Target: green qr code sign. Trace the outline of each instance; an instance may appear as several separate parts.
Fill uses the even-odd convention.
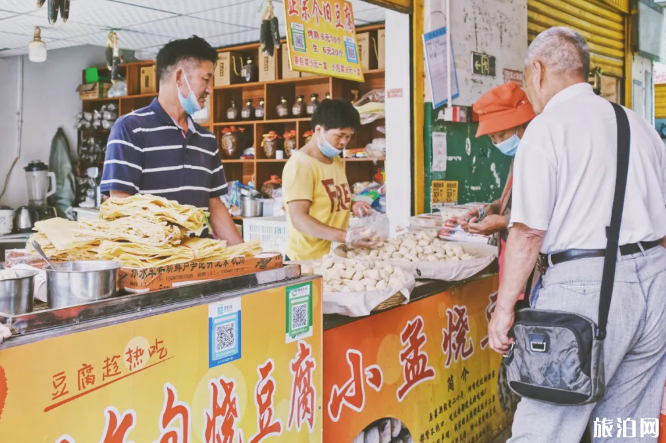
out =
[[[286,287],[286,343],[290,343],[313,335],[313,306],[312,301],[313,291],[311,282]]]

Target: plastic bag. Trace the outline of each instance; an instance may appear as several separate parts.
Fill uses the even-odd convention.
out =
[[[368,124],[385,117],[385,107],[384,103],[385,99],[385,89],[375,89],[364,95],[361,99],[354,104],[354,105],[360,115],[362,125]]]
[[[127,86],[126,82],[122,81],[118,81],[109,89],[108,94],[108,98],[122,97],[127,96]]]
[[[385,238],[389,237],[390,231],[389,219],[387,215],[383,214],[375,213],[366,217],[354,218],[350,219],[349,227],[366,227],[374,229],[380,238]]]

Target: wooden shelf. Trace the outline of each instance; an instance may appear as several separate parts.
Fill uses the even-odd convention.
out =
[[[225,158],[221,159],[222,164],[223,163],[244,163],[251,164],[255,162],[255,159],[249,159],[245,160],[241,159],[224,159]]]
[[[120,97],[122,99],[132,99],[151,98],[155,98],[159,95],[156,93],[151,93],[147,94],[131,95]]]
[[[311,117],[307,117],[309,118],[292,118],[284,119],[266,120],[259,123],[262,123],[273,124],[286,123],[311,122]]]
[[[285,163],[289,160],[287,159],[256,159],[256,162],[259,163]]]
[[[263,123],[266,121],[262,120],[240,120],[240,121],[218,122],[214,123],[212,126],[216,127],[223,126],[248,126],[253,125],[259,123]]]
[[[116,97],[112,98],[105,97],[103,98],[90,99],[82,100],[83,103],[90,102],[98,102],[113,101],[117,101],[121,98],[120,97]]]
[[[247,87],[260,86],[264,86],[268,83],[273,83],[271,82],[252,82],[246,83],[248,82],[244,83],[240,83],[228,85],[214,86],[213,90],[220,90],[241,89]]]

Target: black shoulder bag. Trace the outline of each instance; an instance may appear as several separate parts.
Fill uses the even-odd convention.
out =
[[[605,391],[604,356],[603,347],[612,295],[619,244],[619,237],[627,180],[630,150],[630,129],[627,115],[621,106],[612,103],[617,121],[617,175],[610,227],[606,228],[607,241],[600,293],[598,325],[588,318],[569,312],[528,309],[518,310],[512,332],[515,341],[505,359],[509,386],[518,395],[550,403],[562,405],[578,405],[597,402],[603,398]]]

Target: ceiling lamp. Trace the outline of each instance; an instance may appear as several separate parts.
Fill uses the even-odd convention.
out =
[[[35,27],[34,34],[34,39],[30,42],[28,46],[29,54],[29,60],[33,62],[42,62],[46,61],[47,57],[47,50],[46,45],[41,39],[41,30],[39,27]]]

